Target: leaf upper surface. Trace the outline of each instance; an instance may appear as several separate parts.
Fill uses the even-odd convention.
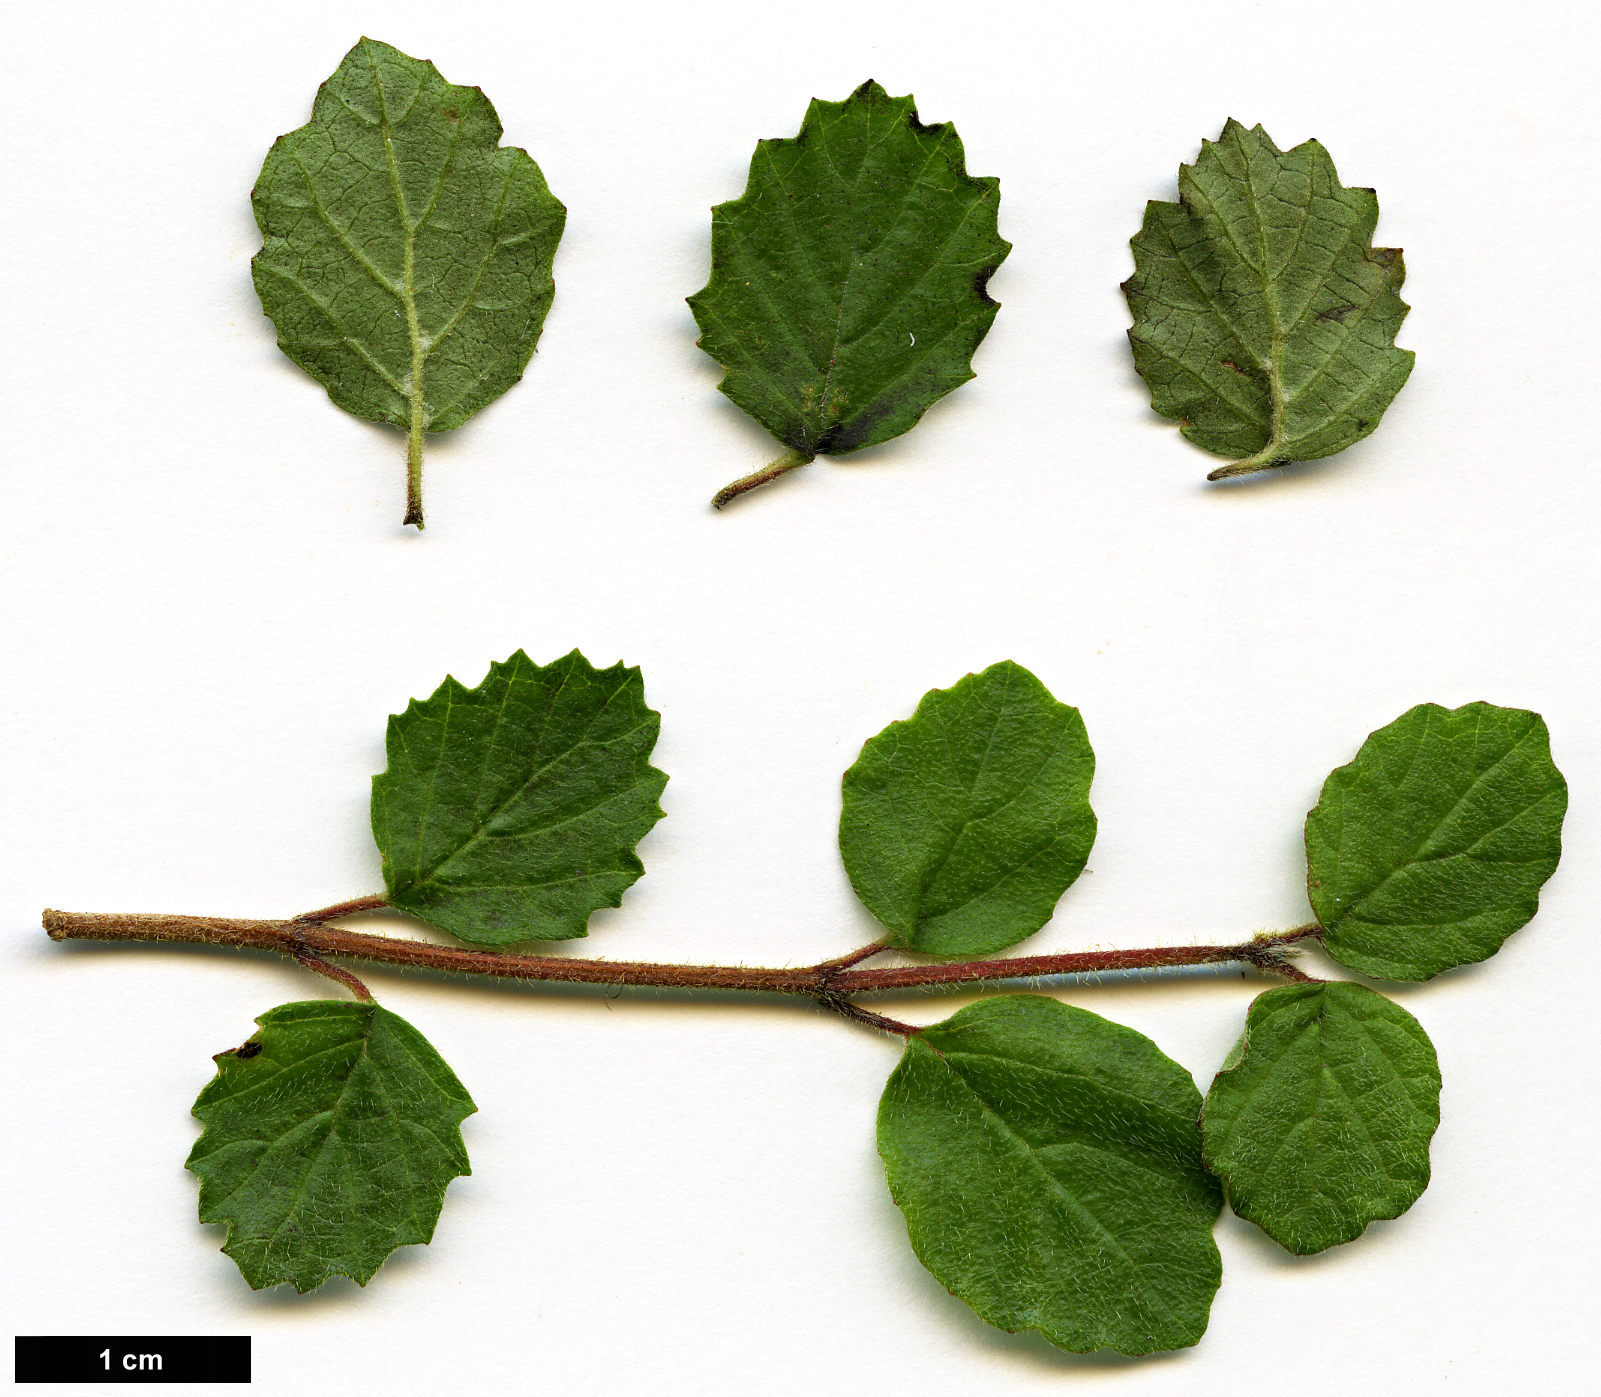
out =
[[[1366,987],[1348,983],[1285,986],[1262,994],[1252,1003],[1240,1049],[1214,1081],[1201,1118],[1206,1164],[1223,1179],[1232,1209],[1296,1254],[1311,1254],[1358,1237],[1371,1221],[1397,1217],[1409,1208],[1430,1181],[1429,1142],[1439,1122],[1440,1073],[1434,1047],[1414,1017],[1399,1005]]]
[[[185,1166],[201,1178],[200,1221],[229,1227],[224,1249],[256,1290],[286,1282],[306,1293],[338,1274],[364,1285],[394,1248],[430,1242],[449,1180],[471,1172],[458,1124],[477,1109],[461,1084],[427,1041],[403,1019],[372,1003],[311,1001],[281,1005],[256,1019],[261,1029],[239,1049],[217,1055],[218,1075],[200,1092],[192,1113],[206,1125]]]
[[[491,667],[483,683],[471,691],[449,677],[432,696],[390,719],[387,736],[388,768],[373,780],[372,826],[382,856],[388,901],[470,942],[487,945],[585,936],[588,915],[602,906],[619,906],[622,894],[644,871],[633,849],[662,815],[658,800],[668,778],[648,761],[659,731],[659,715],[646,706],[640,670],[619,665],[598,671],[577,650],[543,668],[520,651]]]
[[[1332,772],[1305,824],[1309,896],[1331,955],[1356,971],[1382,979],[1423,980],[1455,966],[1486,959],[1536,914],[1539,890],[1558,865],[1567,786],[1550,757],[1548,728],[1538,714],[1478,702],[1453,710],[1422,704],[1369,736],[1353,762]]]
[[[1135,321],[1129,333],[1138,370],[1150,386],[1154,410],[1181,423],[1183,436],[1210,452],[1243,459],[1231,474],[1335,454],[1370,433],[1412,370],[1414,355],[1393,343],[1408,308],[1397,295],[1405,274],[1400,251],[1370,245],[1379,209],[1372,189],[1342,187],[1326,150],[1314,140],[1281,153],[1259,125],[1248,130],[1231,119],[1217,142],[1204,142],[1196,164],[1180,166],[1178,203],[1149,202],[1143,227],[1132,241],[1137,271],[1123,286]]]
[[[1204,1331],[1222,1267],[1211,1233],[1222,1204],[1218,1182],[1203,1168],[1197,1120],[1201,1098],[1188,1073],[1133,1030],[1045,997],[1017,996],[982,1000],[912,1038],[886,1088],[879,1111],[879,1143],[892,1195],[905,1214],[913,1249],[938,1280],[991,1324],[1009,1331],[1036,1329],[1055,1345],[1079,1353],[1107,1346],[1130,1355],[1193,1345]]]
[[[893,98],[871,80],[842,102],[812,101],[797,137],[759,141],[744,196],[713,209],[711,279],[689,302],[702,333],[700,346],[727,369],[720,390],[788,446],[806,455],[843,455],[909,431],[932,403],[973,376],[969,362],[999,308],[984,287],[1011,248],[997,233],[998,180],[967,175],[962,145],[952,125],[919,123],[912,97]]]
[[[521,149],[499,146],[502,125],[482,91],[445,82],[433,65],[364,37],[317,93],[311,121],[275,142],[251,196],[265,245],[252,263],[256,288],[285,353],[324,385],[334,402],[358,416],[409,428],[416,407],[427,430],[454,429],[521,378],[553,298],[552,259],[565,222],[565,207],[551,195],[536,163]]]
[[[1002,949],[1037,931],[1051,916],[1057,901],[1082,870],[1096,835],[1096,819],[1087,799],[1095,760],[1078,710],[1058,702],[1033,674],[1008,660],[923,697],[911,720],[893,723],[869,741],[844,777],[839,849],[856,894],[889,931],[889,944],[930,954],[973,957]]]

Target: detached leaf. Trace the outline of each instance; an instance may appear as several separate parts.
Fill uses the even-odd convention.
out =
[[[313,1001],[281,1005],[256,1019],[261,1028],[243,1047],[217,1056],[218,1073],[196,1100],[192,1113],[206,1126],[185,1165],[201,1179],[200,1221],[228,1225],[225,1250],[255,1290],[287,1282],[304,1294],[337,1274],[364,1285],[396,1247],[430,1242],[449,1180],[471,1172],[458,1124],[477,1109],[465,1089],[427,1041],[403,1019],[372,1003]]]
[[[791,450],[773,467],[720,493],[716,505],[818,455],[845,455],[909,431],[932,403],[973,376],[969,361],[998,310],[985,285],[1011,248],[997,233],[998,180],[967,175],[962,144],[950,124],[922,125],[911,97],[893,98],[870,80],[841,102],[812,101],[797,138],[758,141],[745,195],[713,209],[711,280],[689,302],[702,333],[700,346],[728,370],[719,388]]]
[[[1259,995],[1250,1008],[1244,1037],[1211,1086],[1202,1119],[1206,1165],[1222,1178],[1233,1210],[1298,1255],[1312,1254],[1358,1237],[1372,1220],[1396,1218],[1409,1208],[1430,1181],[1429,1142],[1439,1122],[1440,1073],[1434,1048],[1417,1020],[1401,1006],[1363,986],[1347,983],[1287,986]]]
[[[1032,673],[1009,660],[924,696],[911,720],[893,723],[865,744],[859,759],[844,775],[839,848],[857,895],[889,931],[888,944],[934,955],[971,957],[998,951],[1034,933],[1051,917],[1058,899],[1084,868],[1097,828],[1088,797],[1095,760],[1078,710],[1058,702]]]
[[[1315,140],[1281,153],[1259,125],[1249,130],[1231,119],[1217,143],[1204,142],[1196,164],[1179,168],[1179,203],[1149,202],[1143,227],[1132,241],[1137,272],[1123,285],[1135,322],[1129,333],[1137,369],[1149,383],[1154,410],[1181,423],[1183,435],[1209,452],[1244,458],[1210,472],[1212,481],[1335,454],[1370,433],[1412,370],[1414,355],[1393,345],[1407,308],[1397,294],[1405,275],[1400,250],[1371,246],[1379,206],[1372,189],[1342,187],[1326,150]]]
[[[364,37],[319,90],[310,122],[276,141],[251,197],[265,244],[253,263],[255,285],[285,353],[322,383],[335,403],[357,415],[409,431],[408,524],[422,525],[420,478],[423,432],[455,428],[522,378],[553,297],[552,259],[564,227],[565,209],[549,192],[539,168],[523,150],[498,146],[503,127],[482,91],[445,82],[433,65]]]
[[[1550,757],[1547,727],[1538,714],[1476,702],[1454,710],[1422,704],[1368,737],[1354,761],[1332,772],[1305,824],[1309,896],[1331,955],[1354,970],[1380,979],[1423,980],[1455,966],[1486,959],[1536,914],[1539,890],[1558,865],[1567,786]]]
[[[633,849],[662,815],[658,800],[668,777],[648,763],[661,720],[645,703],[640,670],[620,665],[598,671],[576,650],[549,665],[538,667],[521,651],[492,666],[482,684],[471,691],[449,677],[428,700],[411,702],[404,713],[390,718],[387,735],[388,769],[373,780],[372,827],[383,861],[387,901],[468,941],[489,947],[530,940],[581,938],[594,909],[619,905],[622,894],[644,871]]]
[[[1054,1345],[1080,1353],[1106,1346],[1131,1355],[1194,1345],[1204,1332],[1222,1268],[1211,1231],[1222,1206],[1218,1183],[1203,1167],[1196,1121],[1201,1099],[1188,1073],[1140,1033],[1048,998],[1021,996],[982,1000],[912,1038],[886,1089],[879,1112],[879,1146],[893,1197],[905,1214],[914,1251],[937,1279],[989,1323],[1005,1330],[1037,1329]]]

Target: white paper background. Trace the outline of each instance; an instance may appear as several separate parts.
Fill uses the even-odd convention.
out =
[[[17,1333],[252,1333],[262,1392],[805,1393],[824,1391],[1222,1393],[1593,1391],[1595,928],[1582,903],[1601,849],[1594,406],[1596,157],[1591,6],[1257,3],[579,6],[286,3],[267,6],[54,4],[13,20],[6,87],[6,792],[7,1309]],[[1148,1360],[1074,1356],[984,1327],[917,1265],[881,1179],[872,1118],[896,1044],[792,1003],[448,984],[375,971],[375,992],[434,1041],[481,1106],[464,1127],[475,1173],[451,1186],[435,1244],[396,1255],[365,1290],[251,1294],[196,1216],[188,1103],[258,1012],[332,989],[293,966],[229,952],[50,944],[39,908],[286,915],[378,887],[364,811],[388,712],[521,646],[542,662],[578,645],[597,663],[639,663],[662,719],[667,818],[641,847],[650,872],[574,951],[615,957],[802,964],[872,938],[834,852],[839,776],[863,740],[963,673],[1012,656],[1083,712],[1099,757],[1097,850],[1032,951],[1229,938],[1306,919],[1299,828],[1325,773],[1411,704],[1485,699],[1543,711],[1573,791],[1565,858],[1534,923],[1489,964],[1395,992],[1435,1038],[1446,1082],[1433,1185],[1409,1214],[1328,1255],[1299,1261],[1225,1215],[1223,1286],[1199,1348]],[[271,139],[306,120],[314,90],[363,31],[484,89],[570,209],[552,314],[525,383],[429,451],[427,534],[403,531],[400,436],[348,417],[279,352],[250,286],[250,187]],[[705,500],[775,450],[720,394],[682,298],[706,280],[709,204],[739,195],[754,141],[795,132],[809,97],[840,98],[869,75],[961,130],[972,171],[1002,178],[1001,231],[1016,247],[990,287],[1004,307],[966,385],[907,436],[842,463],[821,462],[717,517]],[[1127,354],[1121,282],[1145,199],[1173,197],[1175,171],[1231,114],[1288,144],[1322,138],[1347,182],[1380,190],[1379,241],[1406,247],[1415,374],[1377,433],[1337,458],[1223,489],[1203,483],[1210,461],[1151,413]],[[1068,986],[1060,996],[1145,1030],[1206,1084],[1263,982],[1232,970],[1154,984]],[[965,1001],[906,999],[882,1007],[929,1022]]]

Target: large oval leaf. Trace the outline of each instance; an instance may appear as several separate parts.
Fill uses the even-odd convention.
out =
[[[868,742],[844,777],[840,845],[845,868],[859,897],[889,931],[888,944],[937,955],[976,956],[1002,949],[1037,931],[1051,916],[1057,901],[1082,870],[1096,835],[1096,819],[1087,799],[1095,761],[1078,711],[1055,700],[1038,678],[1008,660],[923,697],[911,720],[892,724]]]
[[[502,125],[480,89],[452,85],[428,62],[413,59],[387,45],[363,38],[318,92],[310,122],[275,142],[251,196],[265,245],[252,263],[257,290],[285,353],[322,383],[335,403],[356,415],[402,427],[411,433],[413,495],[406,523],[423,524],[416,484],[423,432],[455,428],[518,381],[534,349],[553,296],[552,259],[564,227],[565,209],[550,193],[536,163],[521,149],[499,147]]]
[[[1309,895],[1331,955],[1354,970],[1385,980],[1423,980],[1446,969],[1487,958],[1536,913],[1539,889],[1558,865],[1567,786],[1551,759],[1546,725],[1536,713],[1478,702],[1453,710],[1422,704],[1369,736],[1353,762],[1331,773],[1305,825]]]
[[[228,1225],[225,1250],[254,1289],[288,1282],[304,1293],[341,1274],[364,1285],[395,1247],[430,1242],[449,1180],[471,1172],[458,1124],[477,1109],[456,1077],[423,1036],[401,1018],[373,1003],[311,1001],[281,1005],[256,1019],[261,1029],[239,1048],[217,1055],[218,1075],[201,1091],[192,1113],[206,1125],[185,1166],[201,1178],[200,1221]]]
[[[601,906],[619,906],[622,894],[644,871],[633,849],[662,815],[658,800],[668,778],[648,762],[659,730],[659,716],[646,706],[640,670],[618,664],[602,672],[575,651],[547,666],[537,666],[520,651],[491,667],[483,683],[470,691],[449,676],[428,700],[411,702],[404,713],[390,718],[387,737],[388,769],[373,779],[372,828],[382,856],[387,900],[472,943],[493,946],[531,940],[584,937],[588,915]]]
[[[1439,1122],[1440,1075],[1434,1048],[1416,1019],[1401,1006],[1365,987],[1348,983],[1285,986],[1262,994],[1251,1004],[1244,1036],[1209,1090],[1202,1120],[1206,1164],[1223,1179],[1232,1209],[1296,1254],[1311,1254],[1359,1236],[1371,1221],[1398,1217],[1420,1196],[1430,1177],[1429,1142]]]
[[[1393,343],[1408,308],[1397,294],[1406,274],[1399,250],[1370,245],[1379,210],[1373,189],[1342,187],[1326,150],[1314,140],[1281,153],[1259,125],[1249,130],[1231,119],[1216,143],[1204,142],[1196,164],[1179,168],[1179,203],[1149,202],[1143,227],[1132,241],[1137,272],[1123,287],[1135,320],[1129,333],[1137,368],[1150,386],[1154,410],[1181,423],[1183,435],[1208,451],[1245,458],[1214,470],[1208,478],[1219,479],[1334,454],[1370,433],[1412,370],[1414,355]]]
[[[852,453],[910,430],[933,402],[973,376],[969,362],[999,308],[984,287],[1011,247],[997,235],[998,180],[967,175],[962,144],[951,124],[922,125],[911,97],[894,98],[870,81],[842,102],[813,101],[796,138],[759,141],[744,196],[713,209],[712,278],[689,302],[703,335],[699,345],[727,369],[720,390],[800,456]]]
[[[892,1195],[905,1214],[913,1249],[936,1278],[989,1323],[1009,1331],[1036,1329],[1055,1345],[1080,1353],[1106,1346],[1131,1355],[1193,1345],[1203,1334],[1222,1267],[1211,1231],[1222,1205],[1218,1182],[1203,1168],[1196,1120],[1202,1100],[1187,1072],[1134,1030],[1044,997],[1019,996],[983,1000],[913,1037],[880,1102],[878,1139]]]

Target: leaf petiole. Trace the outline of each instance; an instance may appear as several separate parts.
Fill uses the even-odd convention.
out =
[[[713,508],[720,510],[735,499],[792,471],[811,462],[816,458],[813,454],[791,449],[762,469],[738,480],[718,491],[712,500]]]
[[[420,401],[414,396],[411,421],[408,436],[407,475],[407,508],[402,526],[415,525],[419,531],[425,527],[422,506],[423,427]]]
[[[1293,464],[1293,458],[1282,453],[1282,442],[1276,439],[1260,451],[1251,456],[1214,469],[1207,476],[1208,481],[1216,481],[1258,473]]]
[[[312,951],[295,954],[296,961],[304,967],[335,981],[351,991],[357,1000],[364,1003],[374,1002],[371,992],[359,978],[349,972],[326,961]]]

